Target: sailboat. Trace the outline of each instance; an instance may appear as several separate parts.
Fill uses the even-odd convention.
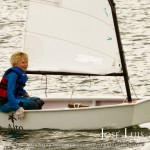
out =
[[[89,130],[105,128],[121,128],[136,125],[150,121],[150,98],[140,99],[134,98],[131,96],[128,73],[119,31],[114,0],[29,0],[27,20],[24,45],[24,51],[28,54],[30,58],[28,74],[58,75],[93,76],[116,76],[123,77],[126,89],[127,96],[126,103],[124,98],[117,97],[81,98],[72,98],[71,101],[67,98],[44,98],[45,104],[41,110],[25,110],[25,118],[22,120],[17,120],[14,112],[6,113],[0,113],[1,122],[0,123],[0,127],[4,128],[21,129],[41,129],[45,128],[67,130]]]

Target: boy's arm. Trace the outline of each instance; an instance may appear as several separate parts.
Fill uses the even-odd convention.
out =
[[[8,101],[11,107],[15,110],[19,109],[20,107],[16,98],[15,97],[14,93],[16,85],[17,79],[18,79],[18,75],[16,73],[12,72],[6,76],[7,81],[8,80],[7,95]]]

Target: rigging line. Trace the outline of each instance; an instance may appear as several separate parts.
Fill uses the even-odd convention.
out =
[[[87,79],[85,79],[75,87],[72,91],[71,98],[70,96],[69,104],[70,104],[72,97],[77,88],[83,84],[84,84],[85,81],[87,81]],[[90,81],[90,84],[89,89],[91,85],[91,80],[88,81]],[[89,78],[90,79],[90,75]]]
[[[71,41],[70,41],[56,37],[43,34],[29,31],[26,30],[26,32],[38,35],[51,38],[55,39],[69,43],[74,44],[72,45],[76,45],[82,47],[83,47],[92,51],[94,51],[98,53],[105,55],[103,56],[107,56],[111,58],[112,58],[117,61],[119,62],[121,61],[117,59],[110,55],[103,52],[102,51],[91,48],[85,45],[82,45],[82,44]]]
[[[69,102],[69,105],[72,98],[73,94],[75,90],[69,86],[69,84],[63,80],[63,75],[57,80],[60,80],[68,87],[72,90],[71,95]]]
[[[118,77],[115,77],[118,84],[122,93],[125,98],[125,100],[123,100],[123,102],[127,101],[126,95],[125,95],[119,82],[117,78]]]
[[[59,79],[58,77],[58,82],[59,80],[62,81],[65,85],[66,83],[66,86],[70,88],[72,90],[71,95],[69,102],[70,105],[70,102],[75,91],[75,90],[80,84],[76,87],[74,89],[72,88],[71,87],[68,83],[63,80],[63,77],[65,76],[61,75]]]
[[[59,76],[58,78],[52,77],[51,78],[55,79],[57,81],[61,81],[66,84],[67,88],[68,86],[72,91],[72,89],[69,84],[67,84],[68,83],[64,81],[63,78],[64,75]]]
[[[50,5],[56,7],[60,7],[60,8],[72,11],[78,13],[82,14],[95,19],[101,22],[102,22],[113,29],[114,30],[115,30],[113,26],[110,24],[109,24],[103,20],[99,18],[89,14],[76,10],[65,7],[59,6],[57,6],[57,3],[55,2],[51,2],[49,1],[48,3],[33,1],[35,0],[30,0],[33,2],[44,4]]]
[[[45,91],[45,95],[47,98],[47,83],[48,85],[47,75],[45,75],[46,79],[46,84]]]
[[[70,104],[72,97],[74,93],[78,87],[85,83],[86,80],[87,82],[87,78],[85,79],[81,82],[74,88],[71,88],[69,84],[67,83],[69,82],[65,82],[63,79],[64,76],[60,76],[62,77],[58,79],[61,80],[63,83],[67,85],[67,87],[69,87],[72,91],[71,90],[71,95],[69,100],[69,104]],[[88,81],[90,81],[90,85],[89,88],[91,85],[91,80]],[[89,78],[90,79],[90,75]]]
[[[89,79],[90,83],[89,84],[89,89],[91,86],[91,77],[90,79],[91,76],[89,74]]]
[[[47,96],[47,88],[48,90],[47,85],[47,75],[45,75],[46,77],[46,81],[45,94],[46,98]],[[42,74],[41,81],[42,82],[43,80],[43,76]],[[43,84],[44,83],[42,83],[42,84]],[[43,88],[42,87],[42,89],[43,89]]]
[[[139,101],[140,99],[137,95],[135,91],[131,82],[130,83],[130,79],[129,82],[134,93],[134,94]]]

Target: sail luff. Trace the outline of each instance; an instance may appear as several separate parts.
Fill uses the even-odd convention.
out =
[[[118,44],[120,55],[122,65],[123,73],[125,84],[127,95],[128,102],[131,102],[132,100],[130,88],[129,83],[129,79],[128,74],[127,67],[124,54],[123,48],[120,35],[118,23],[116,12],[115,3],[114,4],[113,0],[109,0],[109,1],[111,5],[112,11],[114,22],[116,33],[117,38],[118,42]]]

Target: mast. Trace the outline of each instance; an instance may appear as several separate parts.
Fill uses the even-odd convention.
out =
[[[127,94],[128,102],[132,102],[131,93],[129,84],[128,80],[129,80],[127,68],[126,64],[125,59],[124,53],[121,41],[119,29],[117,17],[116,12],[115,4],[113,0],[109,0],[110,5],[112,10],[113,20],[114,18],[114,24],[116,32],[117,39],[118,43],[119,50],[121,62],[122,64],[123,73],[125,84]]]

